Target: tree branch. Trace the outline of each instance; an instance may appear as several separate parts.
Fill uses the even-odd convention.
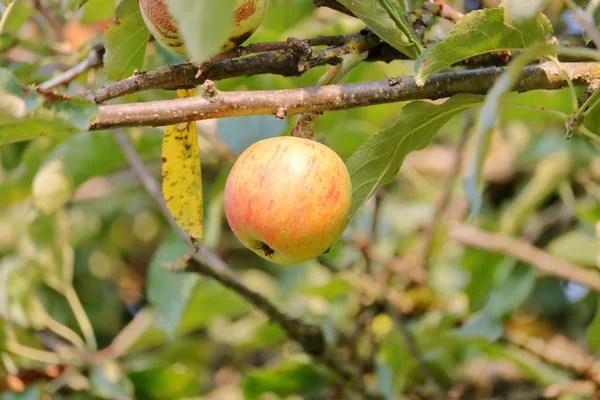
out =
[[[207,79],[216,81],[229,78],[265,74],[276,74],[284,76],[299,76],[309,68],[323,65],[339,63],[341,56],[352,52],[359,53],[372,48],[380,44],[380,39],[370,31],[365,30],[358,33],[338,36],[320,36],[312,39],[281,42],[258,43],[239,48],[216,56],[209,62],[201,65],[202,73],[197,77],[198,66],[194,64],[182,64],[162,66],[153,70],[136,73],[131,77],[113,83],[95,90],[89,90],[79,96],[99,104],[120,97],[140,91],[155,89],[168,89],[191,88],[199,86]],[[299,63],[301,56],[293,49],[296,42],[303,42],[310,46],[330,46],[324,50],[316,51],[304,65],[305,69],[299,70]],[[262,52],[254,55],[248,54]]]
[[[105,52],[105,48],[103,44],[96,44],[92,49],[86,59],[80,63],[66,71],[44,82],[37,87],[38,89],[47,91],[62,85],[66,85],[89,70],[103,65],[103,56]]]
[[[283,108],[288,116],[305,112],[319,112],[341,110],[380,104],[422,99],[436,99],[449,97],[461,93],[485,94],[492,87],[496,80],[506,69],[497,67],[464,71],[434,74],[423,86],[417,86],[413,77],[400,77],[393,80],[386,80],[296,89],[255,91],[223,92],[218,96],[209,99],[198,97],[121,105],[101,105],[99,114],[92,122],[90,130],[103,130],[117,127],[136,126],[162,126],[195,120],[254,115],[275,115]],[[521,92],[539,89],[559,89],[569,85],[563,74],[554,63],[546,62],[541,64],[524,68],[520,78],[512,89]],[[580,86],[587,86],[593,81],[598,70],[600,63],[585,62],[583,63],[562,63],[563,67],[574,84]]]
[[[449,237],[458,242],[467,245],[506,255],[528,264],[543,275],[548,275],[575,282],[594,290],[600,293],[600,274],[594,270],[577,265],[561,260],[523,240],[518,240],[502,234],[492,233],[473,227],[456,223],[450,228]]]

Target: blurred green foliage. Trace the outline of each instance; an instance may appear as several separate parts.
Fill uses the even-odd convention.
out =
[[[0,8],[6,21],[0,31],[0,144],[7,143],[2,131],[19,127],[19,139],[36,139],[0,145],[0,400],[67,399],[353,399],[331,372],[289,343],[283,331],[236,294],[207,278],[169,273],[162,266],[187,252],[126,162],[110,132],[81,132],[97,107],[79,101],[47,105],[39,93],[21,93],[24,86],[41,83],[85,58],[94,42],[117,40],[104,32],[119,3],[111,0],[40,1],[44,14],[29,1],[17,2],[8,20],[6,2]],[[372,278],[396,296],[395,312],[401,315],[437,385],[466,399],[520,396],[536,399],[550,386],[587,378],[555,365],[511,340],[515,332],[544,340],[559,336],[579,345],[593,357],[600,347],[600,318],[598,294],[582,286],[537,274],[531,266],[498,253],[462,245],[445,236],[450,219],[464,219],[468,206],[458,178],[450,188],[452,198],[434,236],[425,278],[419,260],[426,234],[456,158],[455,149],[465,131],[474,132],[472,117],[452,109],[431,132],[419,126],[452,103],[422,105],[389,104],[325,113],[315,124],[316,136],[347,161],[371,136],[379,154],[387,149],[374,134],[384,130],[395,140],[420,135],[405,151],[425,148],[407,155],[399,172],[384,164],[387,184],[357,208],[356,218],[330,253],[304,264],[283,267],[268,263],[243,247],[232,234],[222,212],[224,182],[235,157],[256,140],[288,133],[296,120],[259,116],[199,122],[198,126],[203,175],[206,244],[234,269],[245,283],[291,315],[318,323],[335,340],[350,339],[358,352],[347,361],[363,371],[366,382],[393,400],[428,387],[419,365],[393,319],[368,295],[374,290],[362,276],[368,254]],[[542,109],[571,113],[571,94],[567,89],[508,94],[498,114],[481,174],[485,183],[481,212],[474,223],[487,230],[525,238],[557,258],[592,269],[598,268],[597,220],[600,216],[600,159],[592,142],[577,135],[565,141],[564,121]],[[315,5],[309,0],[272,0],[265,21],[250,42],[282,41],[291,36],[303,38],[356,32],[365,26],[358,20]],[[319,67],[293,78],[268,75],[229,79],[216,84],[222,91],[300,88],[314,85],[328,67]],[[122,62],[135,46],[110,61],[115,69],[89,71],[58,90],[70,96],[111,83],[114,78],[129,75],[139,61]],[[126,130],[153,177],[160,178],[161,130],[149,127]],[[361,64],[349,72],[343,83],[375,80],[413,73],[414,61]],[[145,47],[143,69],[184,61],[152,41]],[[118,101],[135,102],[175,98],[173,92],[156,90],[129,95]],[[16,122],[8,111],[22,103],[27,112]],[[472,160],[475,143],[467,141],[463,163]],[[597,113],[592,112],[587,126],[597,134]],[[426,110],[425,117],[398,121],[399,115],[415,115]],[[133,39],[146,43],[148,33],[139,31]],[[561,13],[547,13],[555,26]],[[566,391],[562,399],[573,399],[574,393]],[[447,2],[460,9],[464,1]],[[401,126],[406,120],[418,126]],[[38,137],[42,128],[49,136]]]

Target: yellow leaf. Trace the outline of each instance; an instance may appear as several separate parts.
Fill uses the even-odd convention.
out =
[[[203,238],[203,208],[201,170],[196,125],[193,120],[192,122],[182,123],[165,127],[164,137],[162,145],[162,174],[163,180],[162,185],[164,199],[175,220],[189,236],[197,251]],[[177,98],[194,97],[194,89],[182,89],[177,91]]]

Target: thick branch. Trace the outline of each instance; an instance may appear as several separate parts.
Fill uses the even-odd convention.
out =
[[[91,123],[91,131],[130,126],[161,126],[196,120],[253,115],[275,115],[283,110],[289,115],[307,112],[319,112],[341,110],[380,104],[422,99],[436,99],[449,97],[461,93],[485,94],[492,87],[496,80],[506,69],[498,67],[456,72],[435,74],[421,87],[417,86],[413,77],[398,77],[391,82],[387,80],[297,89],[241,92],[224,92],[210,99],[199,97],[122,105],[105,105],[100,107],[99,116]],[[561,71],[551,61],[524,68],[520,78],[512,90],[520,92],[541,89],[551,90],[566,87],[568,83]],[[568,75],[575,85],[586,86],[595,79],[600,63],[562,63]]]
[[[525,241],[514,239],[508,236],[501,234],[487,232],[477,228],[459,224],[454,224],[450,230],[449,237],[457,242],[509,256],[528,264],[540,273],[544,275],[548,275],[575,282],[594,290],[600,293],[600,274],[594,270],[570,263],[557,258]]]
[[[255,43],[223,54],[215,56],[212,62],[202,65],[202,74],[197,76],[198,66],[194,64],[188,64],[166,65],[153,70],[137,73],[133,76],[97,89],[82,93],[82,97],[99,104],[120,97],[137,92],[154,89],[168,89],[191,88],[199,86],[207,79],[216,81],[229,78],[262,74],[276,74],[284,76],[298,76],[307,70],[299,70],[298,66],[301,56],[295,53],[288,42]],[[321,36],[303,41],[311,46],[336,46],[318,51],[309,59],[305,61],[306,67],[311,68],[323,65],[339,63],[341,55],[353,52],[361,52],[377,46],[380,42],[379,37],[368,31],[353,34],[337,36]],[[253,55],[248,54],[265,50],[269,51]],[[234,56],[246,56],[229,59]]]

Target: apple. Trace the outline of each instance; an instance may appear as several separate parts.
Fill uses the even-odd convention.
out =
[[[139,0],[139,4],[142,16],[149,30],[156,40],[169,49],[174,52],[183,55],[187,55],[184,44],[166,4],[167,0]],[[269,0],[236,0],[234,10],[234,20],[228,40],[222,47],[222,51],[230,50],[239,45],[249,38],[259,26],[263,19]]]
[[[350,176],[344,163],[336,153],[326,146],[312,140],[287,136],[258,141],[245,150],[236,161],[227,179],[224,195],[224,206],[227,220],[234,234],[248,248],[265,259],[280,264],[294,264],[312,259],[326,252],[337,240],[345,228],[350,207],[352,193]]]

